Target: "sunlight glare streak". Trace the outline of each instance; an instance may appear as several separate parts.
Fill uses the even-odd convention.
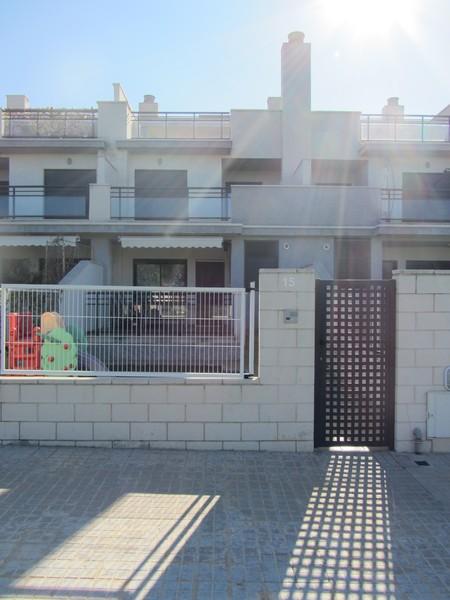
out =
[[[333,29],[343,28],[350,29],[355,39],[363,39],[389,36],[396,27],[411,37],[415,36],[418,24],[418,13],[419,7],[418,0],[318,0],[319,9],[323,21]]]

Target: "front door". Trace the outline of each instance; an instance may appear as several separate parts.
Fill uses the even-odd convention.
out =
[[[316,355],[315,378],[315,446],[335,446],[344,445],[393,447],[394,437],[395,303],[395,281],[355,280],[336,280],[332,281],[318,281],[316,285]]]
[[[198,261],[196,264],[196,287],[225,287],[225,271],[224,262],[215,261]]]

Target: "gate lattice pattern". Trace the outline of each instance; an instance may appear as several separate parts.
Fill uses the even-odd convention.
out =
[[[395,299],[395,281],[346,281],[317,281],[316,339],[316,375],[315,446],[346,445],[393,446]]]

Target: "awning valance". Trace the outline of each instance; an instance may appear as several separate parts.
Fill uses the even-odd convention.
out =
[[[222,248],[223,242],[223,238],[219,237],[210,237],[206,236],[202,237],[188,236],[184,237],[178,236],[150,236],[146,237],[120,237],[119,240],[123,248]]]
[[[0,236],[0,246],[18,247],[31,246],[76,246],[79,241],[79,236],[42,236],[24,235],[22,236]]]

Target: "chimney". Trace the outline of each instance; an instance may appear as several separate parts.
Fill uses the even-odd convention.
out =
[[[304,41],[305,37],[302,32],[295,31],[289,34],[287,42],[283,43],[281,51],[281,80],[282,102],[282,182],[286,184],[309,184],[311,175],[311,143],[310,139],[311,117],[311,45]]]
[[[153,95],[144,95],[144,101],[140,103],[139,104],[139,112],[153,112],[157,113],[159,110],[158,104],[155,100],[155,96]]]
[[[24,110],[29,109],[30,105],[28,97],[24,95],[7,95],[6,98],[7,103],[6,108],[13,110]]]
[[[128,103],[127,97],[120,83],[113,83],[114,98],[114,102],[126,102]]]
[[[382,109],[382,114],[385,116],[404,116],[404,106],[399,104],[399,97],[391,97],[387,99],[387,103]]]
[[[311,111],[311,48],[310,44],[304,42],[304,33],[296,31],[289,34],[288,38],[288,42],[283,43],[281,53],[281,81],[283,104],[284,109],[288,107],[290,103],[294,103],[300,110],[307,111]]]
[[[281,97],[268,97],[267,100],[267,109],[270,111],[280,111],[282,108],[282,101]]]

